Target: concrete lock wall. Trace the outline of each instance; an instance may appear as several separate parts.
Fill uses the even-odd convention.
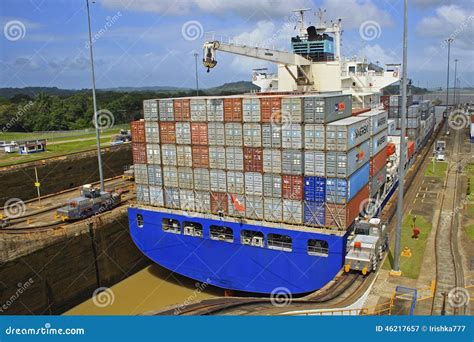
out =
[[[128,233],[127,206],[122,206],[102,215],[80,222],[40,233],[17,234],[13,237],[0,235],[0,314],[59,314],[90,298],[95,290],[100,287],[108,287],[142,269],[150,263],[135,246]]]
[[[18,198],[24,201],[37,197],[37,190],[34,185],[35,181],[35,167],[37,168],[39,180],[41,184],[40,190],[42,195],[45,195],[80,186],[84,184],[95,182],[99,180],[97,164],[97,151],[89,151],[37,161],[26,164],[0,168],[0,183],[1,187],[0,196],[0,208],[9,198]],[[103,149],[102,154],[104,177],[108,178],[123,174],[125,166],[132,164],[131,152],[131,148],[130,144],[117,146]]]

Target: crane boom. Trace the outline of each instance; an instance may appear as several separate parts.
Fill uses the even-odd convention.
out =
[[[204,45],[205,60],[208,56],[214,59],[215,51],[221,51],[238,55],[250,57],[275,63],[287,65],[294,65],[299,66],[310,65],[311,61],[299,55],[293,53],[263,48],[232,44],[215,41],[211,42],[206,42]]]

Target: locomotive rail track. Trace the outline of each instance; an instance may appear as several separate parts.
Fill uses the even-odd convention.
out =
[[[458,214],[460,209],[458,188],[460,183],[459,178],[459,167],[464,162],[460,159],[461,145],[463,133],[455,129],[453,141],[453,151],[443,187],[441,202],[441,210],[437,225],[435,237],[436,279],[436,287],[432,305],[432,315],[443,314],[443,305],[447,314],[458,315],[462,315],[466,314],[466,305],[450,305],[451,301],[456,301],[456,299],[443,298],[446,294],[461,295],[456,291],[460,291],[465,287],[464,277],[458,245],[458,237],[459,219]]]

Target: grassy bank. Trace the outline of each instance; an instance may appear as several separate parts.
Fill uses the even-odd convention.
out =
[[[431,162],[425,171],[425,177],[433,177],[444,178],[448,167],[448,163],[446,162]]]

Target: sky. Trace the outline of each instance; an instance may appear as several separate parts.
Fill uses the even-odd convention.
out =
[[[318,24],[320,19],[315,13],[319,8],[324,9],[323,20],[327,21],[341,19],[343,28],[342,43],[342,56],[364,56],[373,62],[386,63],[398,63],[402,62],[403,0],[252,0],[90,0],[90,7],[95,67],[97,88],[161,86],[195,87],[195,53],[199,53],[198,66],[200,88],[207,88],[234,81],[251,80],[252,68],[265,67],[275,71],[275,66],[255,59],[217,52],[217,66],[208,73],[201,63],[203,42],[212,34],[250,45],[265,46],[290,50],[290,37],[296,35],[294,9],[311,8],[306,17],[307,24]],[[0,4],[0,25],[2,32],[0,39],[0,87],[53,86],[60,88],[78,89],[91,87],[86,0],[2,0]],[[454,38],[451,48],[451,87],[454,79],[454,59],[458,59],[457,72],[461,86],[474,86],[474,0],[409,0],[408,41],[408,75],[416,86],[431,87],[446,87],[447,50],[446,37]]]

